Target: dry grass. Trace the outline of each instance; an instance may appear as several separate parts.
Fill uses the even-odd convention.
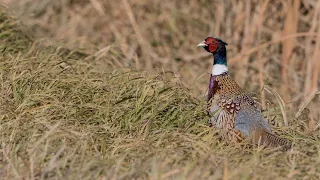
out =
[[[0,21],[1,83],[1,113],[0,176],[4,179],[199,179],[320,179],[319,106],[319,39],[320,3],[316,1],[227,1],[142,1],[62,0],[58,1],[44,0],[5,0],[11,9],[11,14],[16,14],[27,27],[23,27],[16,19],[1,11]],[[213,130],[206,126],[207,117],[204,112],[204,94],[212,61],[208,54],[194,47],[209,34],[219,36],[229,43],[228,50],[230,68],[237,81],[247,90],[257,92],[264,89],[271,93],[261,94],[261,101],[266,108],[265,115],[273,126],[274,131],[293,141],[293,149],[287,152],[252,147],[247,144],[227,144],[216,139]]]
[[[220,37],[229,43],[228,49],[229,63],[237,81],[248,90],[256,92],[262,89],[265,83],[277,91],[292,110],[296,111],[312,93],[319,91],[319,41],[320,4],[317,0],[303,1],[299,0],[281,1],[259,1],[253,0],[244,2],[240,1],[206,1],[186,0],[177,2],[167,0],[143,1],[145,0],[131,1],[127,0],[115,1],[91,0],[61,0],[57,1],[45,0],[6,0],[11,8],[35,33],[38,38],[45,38],[48,43],[58,40],[66,46],[77,49],[83,49],[90,54],[111,45],[118,46],[126,57],[126,61],[121,63],[121,66],[129,66],[151,71],[155,68],[171,69],[181,78],[184,85],[192,86],[196,95],[203,94],[206,88],[212,60],[207,53],[195,48],[196,44],[208,35],[214,35]],[[313,101],[308,108],[317,109],[319,101]],[[261,101],[264,105],[267,97],[262,93]],[[311,111],[313,118],[318,118],[319,114]]]

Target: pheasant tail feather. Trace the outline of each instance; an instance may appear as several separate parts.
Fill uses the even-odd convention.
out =
[[[290,149],[292,144],[291,143],[289,140],[282,138],[279,137],[268,132],[265,132],[265,135],[263,136],[261,136],[260,140],[259,138],[260,144],[261,144],[271,147],[282,147],[283,151],[284,150]]]

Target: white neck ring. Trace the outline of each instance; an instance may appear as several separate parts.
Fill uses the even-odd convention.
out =
[[[220,64],[214,64],[212,68],[212,75],[220,75],[226,72],[228,72],[228,67],[226,65]]]

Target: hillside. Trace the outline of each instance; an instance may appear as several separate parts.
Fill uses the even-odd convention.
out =
[[[286,152],[252,146],[246,142],[236,144],[221,142],[214,136],[215,132],[205,124],[209,118],[205,113],[205,97],[195,95],[192,88],[188,87],[170,70],[158,69],[151,73],[138,68],[122,67],[128,59],[121,49],[116,46],[111,45],[97,51],[84,53],[52,41],[49,45],[40,41],[16,18],[0,9],[0,61],[1,65],[0,75],[1,79],[0,114],[1,139],[0,150],[0,174],[3,179],[229,179],[320,179],[319,132],[308,129],[306,110],[297,118],[289,117],[289,126],[283,126],[280,122],[274,126],[275,132],[293,141],[293,148]],[[277,116],[278,121],[284,122],[279,104],[265,111],[266,116]],[[273,97],[277,103],[277,98]]]

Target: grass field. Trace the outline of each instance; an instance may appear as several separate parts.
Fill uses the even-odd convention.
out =
[[[319,78],[320,58],[320,2],[292,0],[286,1],[219,1],[185,0],[181,1],[157,0],[153,1],[139,0],[104,1],[100,0],[2,0],[0,11],[0,106],[0,179],[229,179],[320,179],[320,144],[319,140],[320,104]],[[253,146],[246,142],[230,143],[220,141],[215,135],[215,130],[207,126],[208,117],[205,113],[205,95],[212,61],[212,57],[195,46],[208,35],[219,36],[229,44],[227,48],[231,73],[243,88],[251,93],[261,104],[274,132],[294,142],[292,149],[284,152],[278,150]]]

